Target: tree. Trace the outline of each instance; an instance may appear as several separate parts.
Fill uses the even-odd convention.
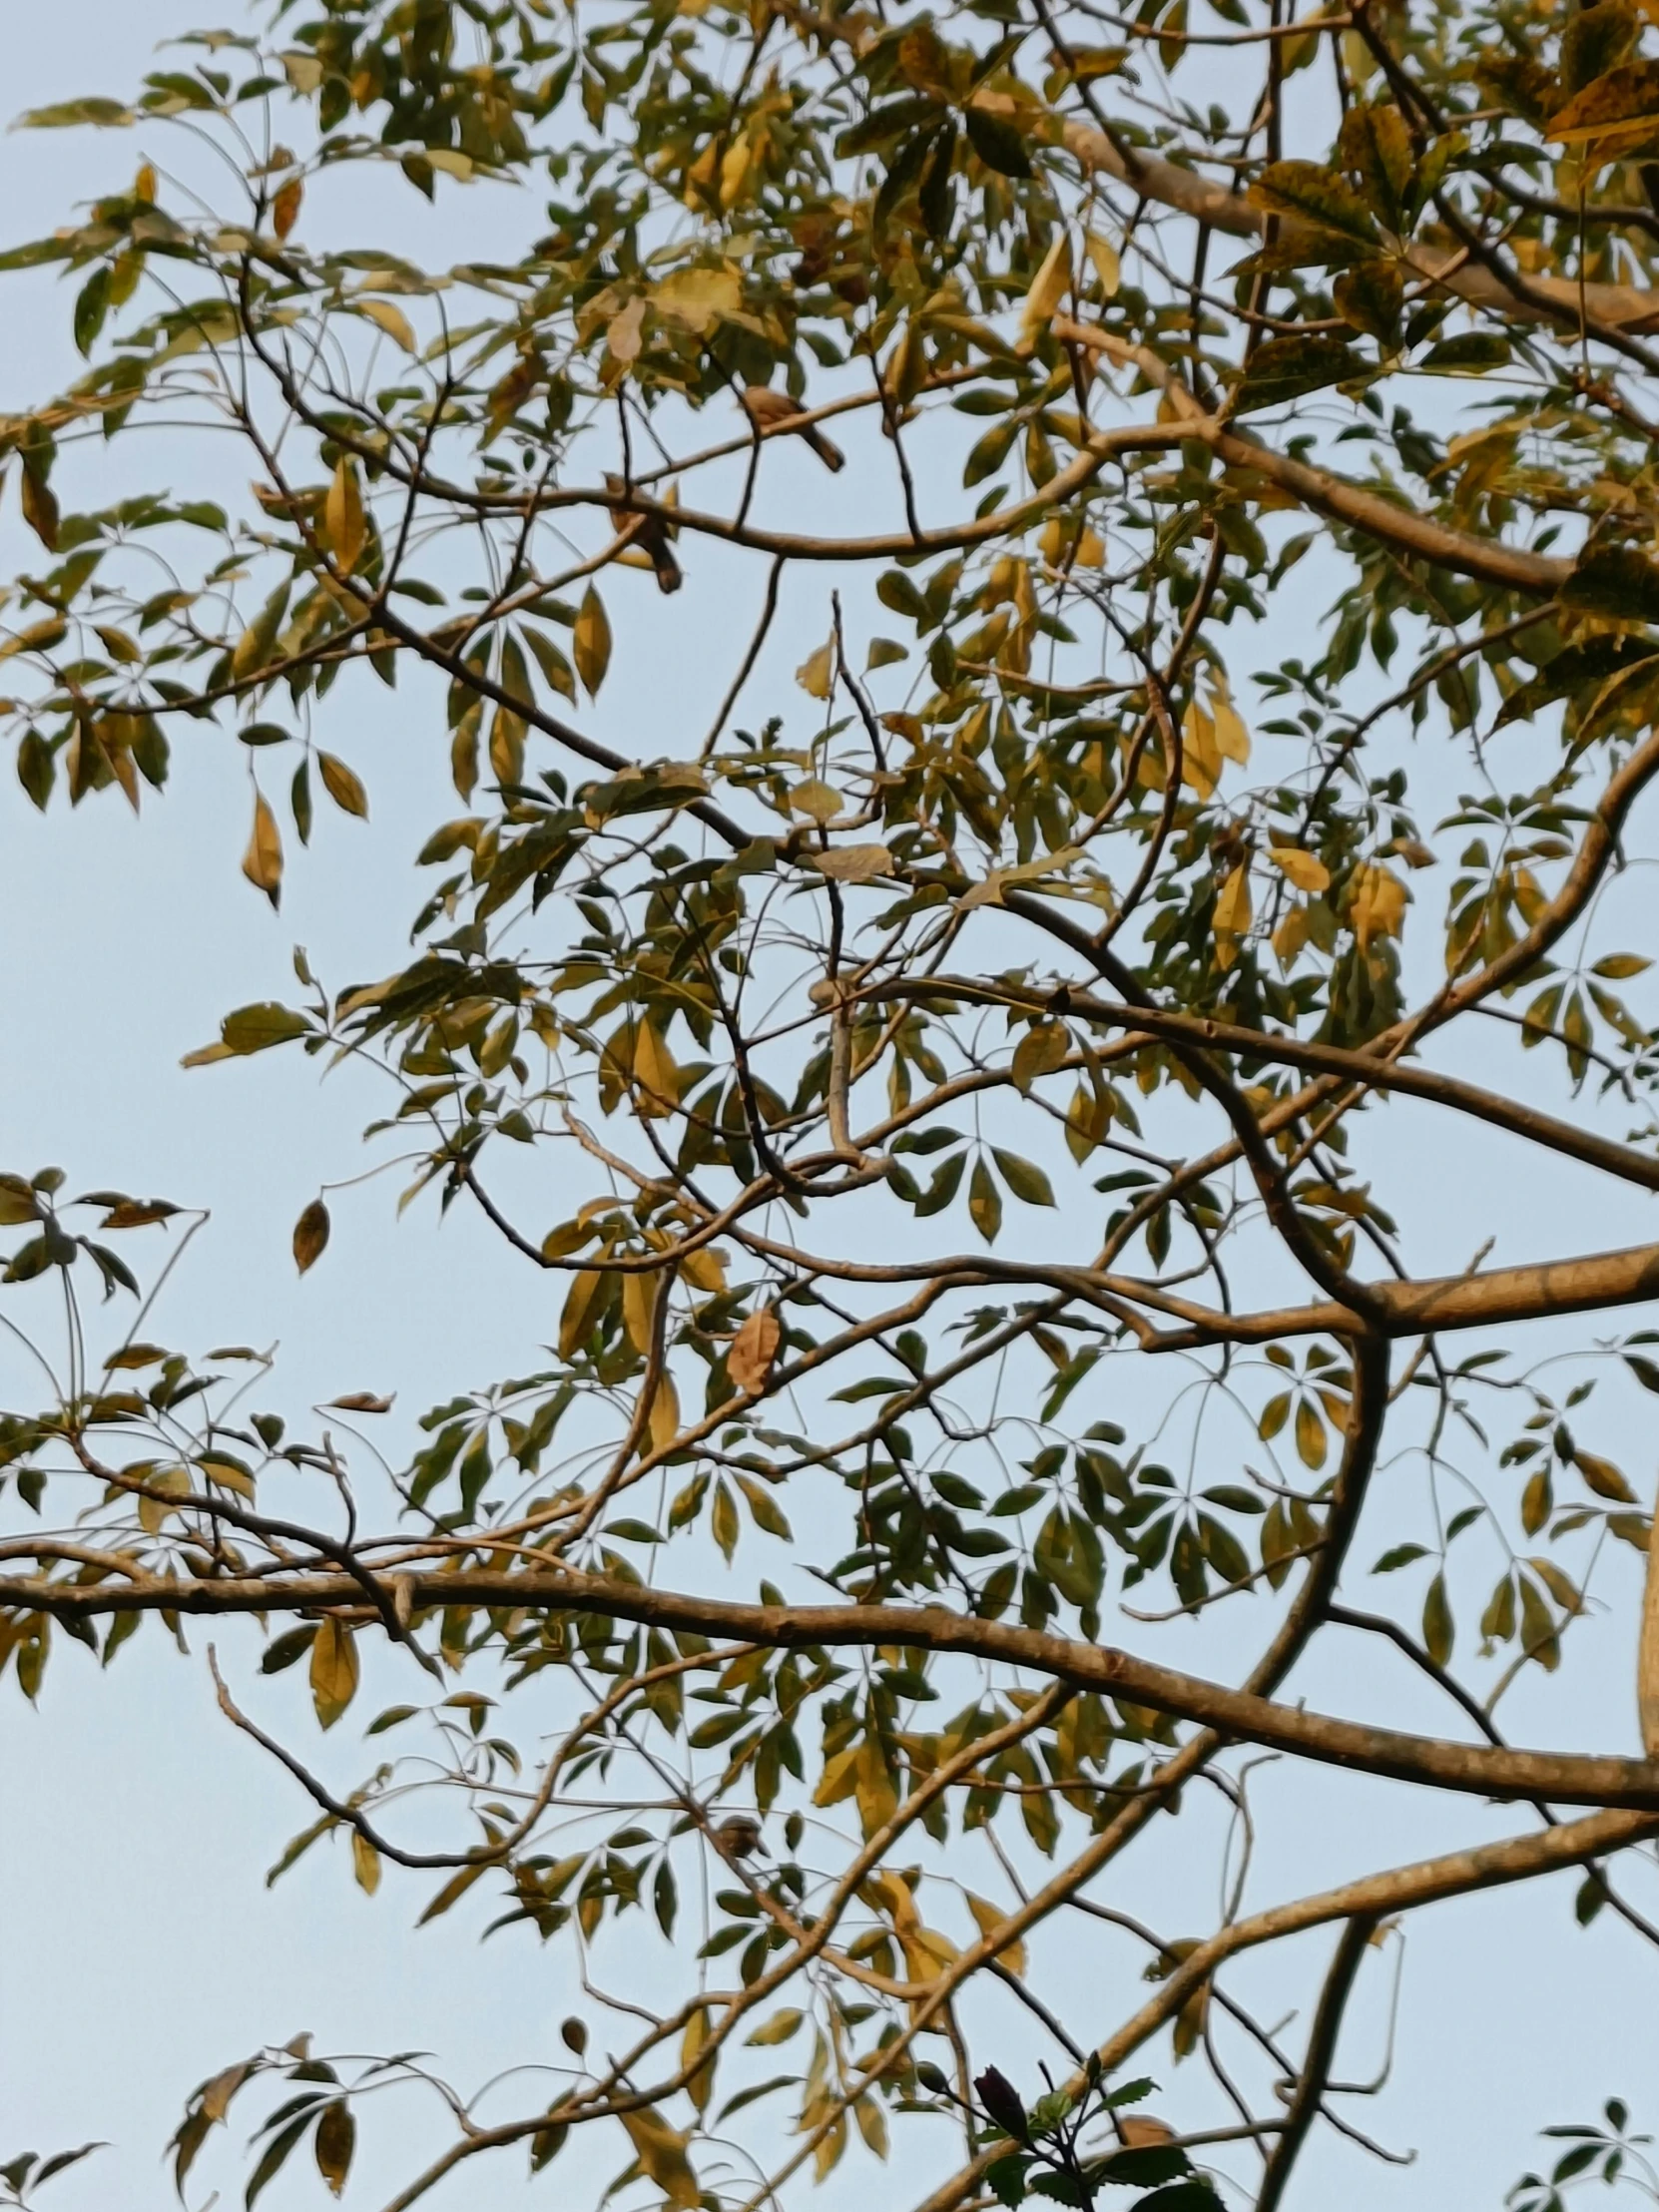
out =
[[[351,1711],[365,1644],[393,1646],[408,1681],[352,1786],[224,1678],[223,1713],[285,1767],[314,1815],[283,1860],[342,1833],[362,1887],[407,1869],[425,1919],[486,1900],[524,1935],[601,1961],[630,1911],[674,1939],[620,2009],[566,2023],[569,2065],[470,2112],[395,2206],[501,2158],[681,2207],[779,2203],[900,2126],[933,2164],[925,2212],[988,2202],[1279,2205],[1315,2126],[1352,2127],[1337,2065],[1347,2002],[1425,1903],[1578,1869],[1577,1910],[1659,1936],[1626,1893],[1659,1833],[1659,1597],[1639,1633],[1640,1756],[1510,1748],[1493,1712],[1525,1668],[1554,1669],[1623,1546],[1649,1550],[1646,1499],[1601,1449],[1622,1393],[1658,1391],[1659,1243],[1419,1271],[1409,1161],[1469,1124],[1520,1147],[1528,1177],[1659,1190],[1658,1034],[1619,992],[1650,965],[1653,914],[1614,900],[1659,764],[1658,432],[1659,45],[1626,0],[1566,14],[1512,0],[1292,17],[1279,2],[968,0],[944,12],[627,0],[585,17],[542,0],[316,0],[197,41],[181,68],[28,119],[137,134],[137,178],[3,264],[71,274],[83,377],[0,426],[37,553],[4,605],[18,777],[38,808],[160,792],[181,727],[245,746],[255,797],[244,873],[274,904],[317,804],[366,813],[344,700],[363,684],[407,685],[413,743],[446,743],[462,814],[431,830],[414,958],[382,982],[339,989],[297,955],[294,1003],[242,1005],[196,1058],[349,1054],[382,1070],[409,1197],[486,1216],[507,1267],[558,1285],[563,1314],[544,1368],[434,1408],[395,1474],[339,1440],[385,1408],[365,1395],[296,1430],[245,1354],[169,1348],[126,1251],[179,1243],[179,1207],[15,1173],[0,1184],[12,1286],[59,1285],[66,1329],[52,1395],[6,1415],[0,1652],[30,1699],[67,1638],[110,1658],[136,1630],[255,1615],[268,1676],[302,1666],[321,1730]],[[1507,1836],[1245,1910],[1251,1747],[1514,1808]],[[232,2107],[263,2129],[248,2200],[302,2146],[340,2192],[367,2089],[430,2090],[419,2062],[338,2065],[294,2044],[242,2057],[191,2095],[175,2140],[178,2185]],[[654,600],[715,561],[750,605],[709,642],[732,666],[720,715],[607,744],[590,733],[614,652],[651,653]],[[1230,1908],[1205,1932],[1141,1929],[1102,1899],[1104,1870],[1157,1845],[1231,1852]],[[255,469],[252,501],[99,496],[100,454],[157,425]],[[1139,1943],[1151,1988],[1121,2021],[1060,2017],[1034,1963],[1045,1930],[1092,1942],[1106,1925]],[[498,195],[464,267],[421,266],[422,208],[479,178],[554,198],[528,251],[501,249]],[[1364,1637],[1445,1701],[1439,1737],[1343,1719],[1339,1652]],[[1231,1961],[1311,1929],[1329,1941],[1289,2044],[1229,1992]],[[1219,2120],[1181,2132],[1137,2110],[1161,2036],[1217,2079]],[[397,170],[411,198],[397,235],[308,244],[309,211]],[[1429,1473],[1421,1524],[1377,1561],[1394,1610],[1360,1603],[1372,1531],[1400,1523],[1375,1473],[1403,1453]],[[1516,2201],[1632,2166],[1618,2103]],[[1252,1622],[1253,1660],[1225,1681],[1171,1663],[1211,1609]],[[781,687],[766,651],[785,580],[822,609],[821,645]],[[1334,615],[1259,676],[1252,633],[1310,586]],[[164,176],[165,128],[222,152],[220,206]],[[846,463],[857,527],[811,527],[803,485]],[[331,1235],[320,1195],[292,1230],[301,1272]],[[1201,1784],[1230,1825],[1170,1824]],[[571,1797],[597,1807],[573,1850],[553,1839]]]

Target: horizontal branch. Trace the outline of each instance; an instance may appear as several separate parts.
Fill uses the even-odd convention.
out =
[[[1174,450],[1192,431],[1181,423],[1129,424],[1090,431],[1075,458],[1048,483],[1012,505],[950,526],[845,538],[769,529],[735,519],[654,499],[637,490],[625,493],[578,490],[534,494],[536,510],[603,503],[615,512],[653,517],[683,533],[692,532],[784,558],[809,562],[891,560],[917,553],[952,551],[1003,540],[1060,508],[1091,484],[1109,462],[1131,454]]]
[[[1402,1281],[1390,1279],[1367,1285],[1378,1311],[1366,1318],[1335,1301],[1235,1316],[1192,1306],[1192,1329],[1165,1333],[1146,1347],[1162,1351],[1185,1350],[1216,1341],[1269,1342],[1285,1337],[1323,1334],[1350,1335],[1372,1326],[1394,1338],[1552,1318],[1659,1299],[1659,1243],[1567,1260],[1542,1262],[1457,1276]],[[1165,1311],[1179,1312],[1179,1302],[1162,1300]]]
[[[1380,1055],[1375,1049],[1354,1050],[1303,1040],[1282,1032],[1257,1030],[1204,1016],[1114,1003],[1068,988],[1059,1004],[1051,992],[940,974],[874,985],[858,995],[871,1000],[942,998],[1044,1011],[1206,1047],[1230,1056],[1280,1064],[1417,1098],[1456,1110],[1645,1188],[1659,1193],[1659,1158],[1473,1084]]]
[[[1659,295],[1631,286],[1532,276],[1520,297],[1489,269],[1468,263],[1462,255],[1409,244],[1402,257],[1413,274],[1481,310],[1513,320],[1549,323],[1576,333],[1584,316],[1629,333],[1659,330]],[[1314,237],[1313,229],[1254,206],[1240,194],[1191,170],[1139,150],[1121,150],[1103,133],[1078,123],[1067,123],[1063,135],[1065,147],[1087,171],[1112,176],[1146,198],[1227,235],[1242,238],[1261,238],[1270,219],[1278,223],[1281,240]]]
[[[1230,466],[1255,471],[1310,510],[1408,555],[1489,584],[1542,597],[1552,596],[1571,574],[1573,564],[1566,559],[1538,554],[1446,525],[1382,494],[1355,484],[1329,470],[1282,454],[1203,409],[1167,365],[1146,347],[1128,344],[1098,324],[1056,315],[1051,326],[1059,338],[1135,365],[1162,389],[1178,411],[1187,436],[1205,444]]]
[[[1103,2074],[1118,2068],[1209,1982],[1223,1963],[1247,1950],[1338,1921],[1376,1920],[1456,1897],[1537,1878],[1641,1842],[1659,1832],[1659,1819],[1606,1811],[1551,1830],[1460,1851],[1375,1875],[1239,1920],[1190,1951],[1135,2014],[1099,2046],[1097,2054]],[[915,2212],[952,2212],[972,2196],[995,2152],[984,2153],[920,2203]],[[1065,2085],[1075,2095],[1082,2091],[1081,2077]]]
[[[398,1572],[385,1580],[388,1605],[396,1588],[403,1611],[460,1606],[566,1611],[784,1648],[893,1645],[1002,1663],[1207,1726],[1228,1740],[1247,1741],[1367,1774],[1493,1799],[1526,1799],[1659,1812],[1659,1761],[1586,1754],[1535,1752],[1421,1737],[1314,1713],[1180,1672],[1122,1650],[932,1608],[851,1603],[830,1606],[759,1605],[646,1588],[577,1570],[466,1568]],[[336,1612],[377,1620],[363,1602],[362,1580],[345,1574],[285,1574],[194,1580],[143,1578],[124,1583],[57,1582],[48,1578],[0,1578],[0,1606],[72,1620],[136,1612],[205,1615]]]

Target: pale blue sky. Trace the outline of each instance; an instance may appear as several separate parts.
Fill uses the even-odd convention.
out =
[[[336,982],[390,968],[418,897],[410,856],[448,803],[442,745],[409,694],[353,701],[347,753],[371,788],[368,828],[323,812],[310,855],[292,854],[279,918],[240,878],[249,798],[242,751],[211,730],[179,738],[171,790],[135,824],[115,798],[39,820],[0,763],[0,921],[5,943],[0,1168],[63,1164],[76,1184],[112,1184],[211,1208],[213,1220],[167,1306],[163,1327],[179,1343],[281,1342],[280,1394],[298,1405],[356,1387],[400,1391],[397,1424],[446,1392],[526,1366],[551,1328],[554,1293],[504,1261],[468,1216],[394,1218],[390,1182],[338,1205],[334,1249],[302,1284],[286,1258],[290,1222],[321,1180],[351,1173],[374,1097],[348,1072],[319,1090],[312,1064],[274,1058],[186,1075],[177,1064],[231,1005],[288,990],[294,941]],[[158,2154],[192,2085],[260,2041],[309,2027],[325,2048],[431,2047],[463,2082],[544,2055],[572,1998],[561,1957],[516,1936],[476,1947],[477,1915],[410,1933],[423,1894],[391,1877],[371,1904],[324,1851],[268,1894],[262,1873],[307,1814],[293,1787],[217,1719],[206,1678],[147,1635],[103,1678],[72,1647],[53,1670],[39,1711],[0,1696],[0,2156],[108,2135],[116,2147],[52,2190],[47,2212],[151,2212],[174,2200]],[[1395,2080],[1366,2122],[1422,2157],[1402,2174],[1316,2149],[1297,2182],[1303,2205],[1338,2187],[1357,2212],[1490,2204],[1530,2156],[1535,2125],[1585,2115],[1616,2090],[1658,2122],[1655,1958],[1598,1927],[1573,1929],[1570,1880],[1425,1916],[1411,1942]],[[1535,1194],[1501,1140],[1468,1137],[1422,1161],[1413,1192],[1422,1264],[1458,1266],[1504,1212],[1503,1259],[1647,1235],[1647,1202],[1607,1194],[1587,1176]],[[1275,1822],[1254,1900],[1518,1824],[1466,1803],[1443,1805],[1279,1767],[1262,1787],[1305,1813],[1290,1842]],[[758,586],[707,556],[642,658],[626,641],[604,706],[612,741],[674,752],[723,689]],[[10,12],[5,100],[12,110],[82,91],[126,91],[158,36],[199,20],[200,0],[65,0]],[[1528,1679],[1507,1717],[1514,1733],[1539,1742],[1632,1748],[1628,1612],[1588,1626],[1564,1680]],[[73,201],[126,180],[139,155],[131,137],[0,138],[0,245],[57,225]],[[0,406],[21,404],[70,371],[66,296],[51,272],[7,282]],[[1432,1729],[1444,1712],[1367,1650],[1324,1698]],[[768,666],[780,682],[824,632],[823,602],[806,585],[788,601]],[[484,192],[449,195],[419,240],[429,257],[476,250]],[[1179,1892],[1159,1856],[1113,1877],[1113,1896],[1167,1923]],[[529,2193],[517,2159],[434,2200],[470,2212]],[[1643,1486],[1653,1479],[1651,1428],[1632,1407],[1622,1459]],[[1320,604],[1310,562],[1274,618],[1282,638]],[[264,2200],[275,2212],[318,2199],[316,2178],[298,2164]],[[1218,1667],[1259,1632],[1245,1621],[1210,1632],[1203,1656]],[[850,2158],[824,2201],[837,2206],[873,2185],[869,2163]],[[851,498],[852,469],[835,485],[804,473],[819,517]],[[226,448],[178,457],[195,482],[245,460]],[[1243,1978],[1271,2014],[1280,1970],[1267,1960]],[[393,2165],[374,2155],[352,2198],[407,2167],[406,2141]],[[1382,1138],[1381,1155],[1410,1163],[1415,1123]],[[577,2201],[562,2167],[534,2187],[549,2201]],[[341,1741],[329,1771],[354,1775],[360,1747]],[[22,546],[9,502],[0,531],[6,560]],[[1173,1858],[1198,1812],[1169,1833]]]

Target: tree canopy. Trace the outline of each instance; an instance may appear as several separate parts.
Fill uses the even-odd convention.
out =
[[[1523,1188],[1659,1190],[1653,914],[1622,891],[1651,857],[1659,708],[1659,33],[1627,0],[1367,0],[1298,16],[1284,0],[294,0],[186,43],[125,99],[101,92],[26,119],[131,136],[130,180],[0,265],[63,271],[83,375],[0,420],[31,543],[0,608],[16,775],[36,808],[156,805],[184,735],[245,750],[253,803],[243,873],[275,905],[319,808],[368,813],[350,701],[401,686],[409,749],[441,748],[461,811],[431,827],[404,964],[363,983],[297,953],[290,998],[230,1009],[199,1065],[274,1051],[375,1068],[403,1204],[478,1211],[508,1272],[555,1294],[545,1363],[430,1408],[409,1457],[381,1457],[367,1392],[298,1419],[253,1353],[166,1343],[164,1284],[191,1213],[26,1166],[0,1179],[7,1316],[41,1350],[50,1385],[0,1420],[0,1658],[26,1698],[86,1647],[253,1615],[274,1687],[220,1677],[223,1715],[287,1769],[307,1820],[280,1866],[332,1836],[357,1882],[549,1946],[575,1996],[562,2050],[474,2102],[413,2056],[344,2061],[301,2042],[239,2055],[185,2100],[172,2155],[182,2196],[249,2124],[248,2204],[294,2157],[336,2192],[400,2098],[436,2098],[453,2132],[386,2210],[546,2179],[574,2202],[761,2212],[901,2143],[919,2212],[1045,2199],[1274,2212],[1319,2127],[1371,2151],[1342,2039],[1350,1993],[1394,1972],[1416,1906],[1568,1871],[1579,1912],[1659,1942],[1643,1893],[1659,1828],[1659,1595],[1637,1621],[1652,1477],[1614,1463],[1610,1430],[1659,1385],[1659,1246],[1530,1251]],[[1261,1750],[1511,1810],[1504,1834],[1286,1899],[1253,1876],[1252,1759]],[[1628,1624],[1628,1752],[1511,1746],[1498,1703],[1605,1602]],[[1420,1169],[1476,1132],[1523,1163],[1501,1244],[1425,1271]],[[1204,1926],[1148,1929],[1116,1907],[1108,1869],[1150,1850],[1189,1853],[1223,1898]],[[1365,1639],[1440,1701],[1441,1735],[1347,1718],[1342,1657]],[[1548,2212],[1575,2181],[1641,2179],[1617,2099],[1512,2200]],[[1233,1961],[1315,1930],[1302,2015],[1277,2029],[1233,1993]],[[693,720],[658,610],[717,574],[701,636],[726,691]],[[1048,1989],[1051,1939],[1144,1969],[1145,1993],[1109,2015]],[[606,721],[607,674],[659,658],[651,729]],[[782,681],[768,646],[784,592],[815,606],[817,648]],[[318,1195],[291,1230],[320,1299],[342,1202]],[[406,1700],[368,1717],[354,1701],[365,1647],[389,1646]],[[432,201],[473,228],[465,263],[420,258]],[[154,486],[100,505],[114,447]],[[214,499],[165,488],[184,453]],[[5,2169],[20,2202],[52,2162]]]

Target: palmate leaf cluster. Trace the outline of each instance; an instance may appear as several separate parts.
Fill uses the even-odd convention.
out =
[[[45,1171],[0,1179],[19,1326],[64,1300],[54,1395],[4,1416],[0,1656],[31,1699],[67,1637],[109,1658],[149,1617],[258,1616],[270,1689],[220,1681],[224,1714],[285,1764],[314,1813],[272,1872],[329,1840],[356,1879],[554,1945],[576,1990],[559,2069],[472,2111],[412,2057],[349,2062],[275,2043],[200,2086],[173,2141],[181,2191],[235,2106],[257,2129],[248,2203],[302,2149],[337,2195],[389,2092],[447,2100],[464,2124],[399,2206],[489,2153],[687,2209],[782,2202],[910,2129],[938,2168],[926,2212],[997,2198],[1277,2205],[1312,2130],[1354,2124],[1335,2058],[1350,1990],[1388,1971],[1413,1904],[1561,1868],[1638,1942],[1657,1804],[1637,1762],[1506,1752],[1492,1710],[1602,1600],[1626,1605],[1650,1500],[1609,1439],[1659,1385],[1650,1317],[1659,1252],[1486,1252],[1431,1277],[1403,1152],[1501,1132],[1536,1173],[1659,1189],[1645,909],[1621,895],[1658,766],[1659,40],[1626,0],[1293,14],[1277,0],[975,0],[948,10],[722,0],[284,5],[172,49],[138,90],[37,112],[38,128],[89,127],[90,211],[0,257],[21,285],[56,270],[83,372],[0,422],[28,544],[0,608],[9,740],[34,807],[154,806],[191,742],[240,747],[251,788],[243,873],[275,907],[320,807],[364,822],[388,769],[361,736],[382,686],[455,790],[379,981],[297,954],[290,997],[232,1008],[193,1066],[277,1052],[376,1069],[402,1202],[480,1210],[511,1280],[554,1289],[541,1363],[435,1405],[389,1476],[370,1441],[390,1402],[354,1393],[299,1427],[252,1350],[177,1351],[145,1296],[197,1217]],[[1511,1857],[1375,1872],[1273,1919],[1250,1888],[1249,1743],[1516,1804]],[[1376,1635],[1447,1699],[1444,1744],[1357,1730],[1281,1687],[1344,1633]],[[1124,1918],[1100,1877],[1145,1834],[1223,1865],[1225,1916],[1159,1931]],[[1236,1952],[1331,1924],[1339,1940],[1289,2045],[1228,1987]],[[342,1784],[294,1743],[359,1715],[364,1653],[383,1644],[406,1683]],[[708,610],[709,702],[690,708],[661,608],[679,590]],[[292,1227],[293,1261],[325,1298],[350,1217],[320,1192]],[[1259,1655],[1221,1685],[1191,1674],[1190,1622],[1225,1606]],[[1086,1941],[1151,1990],[1097,2015],[1061,1969]],[[201,497],[161,489],[142,430],[174,453],[238,450]],[[604,2012],[632,1914],[666,1938],[649,1983]],[[480,214],[472,260],[422,258],[430,205]],[[645,739],[610,704],[653,654],[664,677]],[[1659,1755],[1659,1606],[1642,1640],[1642,1743]],[[806,657],[777,654],[785,593],[815,610]],[[1379,1460],[1414,1469],[1419,1507],[1372,1494]],[[1543,2207],[1606,2147],[1515,2197]],[[1205,1788],[1228,1825],[1169,1824]],[[1549,1323],[1547,1361],[1505,1330]]]

